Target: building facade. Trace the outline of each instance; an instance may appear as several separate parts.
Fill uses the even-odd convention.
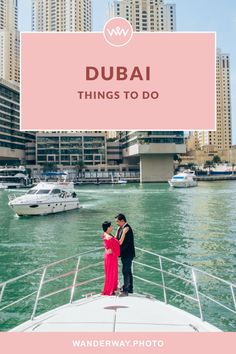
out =
[[[50,132],[46,133],[37,133],[36,138],[36,165],[54,164],[58,166],[83,166],[89,165],[93,166],[107,164],[107,156],[106,137],[105,133],[87,133],[83,132],[71,133],[59,133]]]
[[[17,85],[14,85],[9,82],[0,79],[0,164],[3,165],[14,163],[19,164],[25,163],[25,155],[26,143],[34,141],[35,137],[34,133],[20,131],[20,119],[19,115],[20,109],[20,100],[19,89]]]
[[[19,83],[20,79],[20,67],[19,63],[20,53],[20,45],[19,32],[17,31],[18,21],[18,0],[1,0],[0,3],[0,78],[13,83]]]
[[[217,51],[216,64],[216,131],[201,131],[194,133],[198,140],[199,146],[202,150],[206,146],[212,146],[218,150],[227,150],[231,149],[232,143],[232,124],[231,101],[230,76],[230,58],[228,54],[222,54],[219,48]]]
[[[0,30],[4,29],[10,31],[17,31],[18,21],[18,1],[16,0],[1,0],[0,5]]]
[[[110,141],[109,142],[110,138],[108,138],[107,145],[107,164],[111,166],[116,166],[122,164],[123,158],[122,154],[122,150],[120,141]]]
[[[126,19],[131,23],[134,30],[138,32],[143,31],[176,31],[176,9],[174,4],[165,4],[163,0],[122,0],[120,1],[116,1],[110,6],[109,11],[110,17],[122,17]]]
[[[126,178],[137,181],[139,180],[139,167],[137,164],[133,166],[123,163],[122,149],[120,141],[108,141],[106,132],[84,132],[40,132],[36,133],[36,138],[35,142],[26,142],[25,156],[27,167],[31,169],[34,177],[40,176],[43,171],[49,171],[54,170],[67,171],[70,179],[84,178],[89,180],[98,178],[108,182],[115,181],[121,178]]]
[[[92,0],[32,0],[32,30],[42,32],[48,31],[63,32],[73,32],[84,31],[82,32],[92,31]]]
[[[140,182],[163,182],[168,180],[173,174],[174,167],[173,156],[177,154],[185,153],[186,150],[184,142],[184,132],[180,131],[129,131],[125,132],[120,132],[120,141],[122,146],[123,156],[123,162],[131,164],[131,165],[140,164]]]

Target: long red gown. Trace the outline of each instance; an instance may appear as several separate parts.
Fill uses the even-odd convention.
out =
[[[103,234],[102,236],[105,248],[104,261],[104,269],[105,275],[104,284],[104,288],[102,292],[102,295],[111,295],[117,290],[118,286],[118,257],[120,254],[120,246],[118,240],[112,236],[109,240],[105,239],[105,235]],[[111,249],[113,253],[107,254],[106,252],[107,249]]]

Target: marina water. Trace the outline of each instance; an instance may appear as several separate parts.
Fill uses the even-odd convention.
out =
[[[8,195],[14,193],[19,195],[24,191],[0,191],[0,282],[13,278],[50,263],[70,256],[102,246],[101,233],[101,225],[104,220],[112,221],[115,230],[114,217],[119,213],[124,213],[134,230],[136,246],[152,251],[175,260],[209,272],[235,284],[236,280],[236,200],[235,196],[236,186],[236,181],[223,181],[219,182],[200,182],[198,188],[182,189],[172,189],[166,184],[155,184],[99,185],[82,185],[77,188],[80,201],[83,209],[46,216],[24,217],[17,217],[8,206]],[[0,322],[0,330],[6,330],[8,321],[11,327],[17,324],[20,313],[15,310],[11,312],[6,312]],[[230,331],[236,331],[236,323],[233,317],[225,320],[223,330]],[[135,291],[142,292],[153,292],[146,285],[135,282]],[[213,316],[216,324],[220,313],[216,307],[213,311]],[[27,288],[28,284],[24,284],[16,290],[22,291],[22,286]],[[222,291],[222,298],[229,296]],[[100,283],[96,289],[97,293],[101,288]]]

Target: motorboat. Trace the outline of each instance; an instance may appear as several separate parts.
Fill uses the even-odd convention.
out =
[[[32,188],[25,194],[19,197],[14,196],[9,196],[9,201],[8,205],[15,211],[18,216],[29,215],[41,215],[52,214],[65,211],[76,209],[80,207],[79,199],[78,198],[72,182],[59,182],[41,182]]]
[[[210,168],[209,175],[226,175],[230,175],[234,174],[234,169],[232,165],[230,164],[216,164],[215,166]]]
[[[27,171],[24,166],[14,167],[9,167],[8,166],[0,168],[0,184],[1,184],[7,188],[21,188],[30,187],[32,186],[32,182]]]
[[[116,182],[119,184],[127,184],[127,180],[126,180],[121,179]]]
[[[197,182],[195,173],[193,172],[183,171],[185,172],[181,172],[173,176],[168,182],[171,187],[178,188],[184,188],[195,187],[197,186]]]
[[[12,279],[0,283],[0,312],[11,314],[8,329],[12,332],[217,332],[228,331],[229,327],[224,327],[226,323],[232,327],[229,328],[236,331],[236,306],[235,297],[236,285],[207,272],[147,250],[136,247],[137,255],[133,263],[133,275],[135,283],[135,288],[144,290],[122,298],[118,292],[111,296],[105,296],[100,294],[103,284],[104,275],[103,270],[103,258],[104,248],[98,247],[49,264]],[[19,286],[19,294],[15,293],[7,300],[10,288],[17,289],[17,283],[26,285],[25,291]],[[27,319],[24,315],[24,323],[17,319],[17,311],[22,314],[22,308],[27,308]],[[42,309],[45,298],[48,305]],[[16,304],[19,310],[11,311]],[[222,298],[222,291],[228,295]],[[60,296],[64,293],[63,304]],[[220,312],[220,316],[214,315]],[[12,323],[16,324],[12,329]]]

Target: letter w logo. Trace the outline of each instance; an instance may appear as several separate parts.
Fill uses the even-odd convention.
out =
[[[108,29],[107,27],[107,32],[109,33],[110,37],[117,36],[121,37],[122,36],[126,37],[129,31],[129,29],[125,30],[124,28],[116,27],[117,28]]]

